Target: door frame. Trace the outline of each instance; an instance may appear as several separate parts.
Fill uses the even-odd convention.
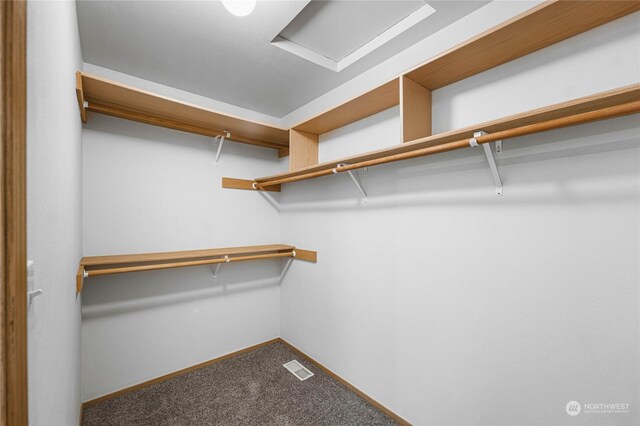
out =
[[[0,152],[0,187],[2,195],[0,199],[0,265],[1,275],[0,308],[0,357],[1,361],[0,378],[0,425],[28,425],[27,360],[27,289],[26,252],[26,15],[27,4],[24,0],[0,1],[0,73],[1,77],[0,92],[0,132],[2,136],[2,146]]]

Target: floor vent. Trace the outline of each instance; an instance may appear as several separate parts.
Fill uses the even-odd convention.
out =
[[[298,361],[294,360],[282,365],[292,373],[300,380],[305,380],[309,378],[314,375],[313,373],[303,366],[302,366]]]

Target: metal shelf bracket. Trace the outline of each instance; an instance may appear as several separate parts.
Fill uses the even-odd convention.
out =
[[[352,180],[363,197],[362,200],[362,204],[365,205],[367,204],[367,195],[362,186],[358,178],[354,172],[350,170],[345,171],[348,173]],[[335,175],[336,174],[340,172],[340,168],[345,166],[348,165],[344,163],[340,163],[335,166],[337,167],[332,170],[332,171]]]
[[[229,132],[225,130],[224,135],[220,136],[216,136],[213,141],[219,141],[219,143],[216,155],[215,162],[215,166],[219,165],[218,164],[225,138],[230,138],[231,136]]]
[[[218,263],[213,273],[213,280],[217,280],[218,273],[223,263]],[[225,263],[229,263],[230,260],[228,255],[224,255]]]
[[[502,184],[491,148],[490,143],[483,143],[482,146],[488,162],[489,168],[491,172],[496,189],[496,195],[503,195],[503,189]],[[473,138],[469,140],[470,147],[475,147],[480,146],[476,138],[480,137],[488,133],[484,131],[476,131]],[[502,141],[496,141],[496,151],[501,153],[502,149]],[[498,149],[498,143],[499,145],[499,152]]]
[[[279,278],[279,282],[282,283],[282,281],[296,256],[296,253],[294,249],[292,252],[292,256],[287,259],[287,262],[284,267],[281,273]]]
[[[31,290],[27,291],[28,299],[28,307],[30,308],[34,298],[38,296],[43,293],[43,289],[32,289],[34,284],[34,260],[27,260],[27,274],[28,286]]]

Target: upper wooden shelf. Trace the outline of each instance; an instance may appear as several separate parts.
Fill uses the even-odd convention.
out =
[[[428,90],[435,90],[521,57],[636,11],[640,10],[640,0],[572,1],[565,0],[546,2],[523,13],[429,60],[404,74],[349,101],[294,126],[293,129],[314,134],[321,134],[357,121],[401,103],[400,80],[405,76]]]
[[[396,161],[470,146],[468,142],[476,131],[483,130],[492,135],[503,133],[505,138],[519,136],[582,123],[640,112],[640,83],[624,87],[510,116],[423,138],[386,148],[309,166],[288,172],[256,179],[252,181],[237,181],[232,185],[228,185],[224,177],[222,186],[235,189],[265,189],[285,183],[309,179],[333,173],[338,164],[351,165],[347,168],[341,167],[340,171]],[[254,186],[260,184],[260,188]]]
[[[82,121],[87,122],[87,111],[104,114],[163,127],[208,136],[222,136],[227,130],[231,135],[230,140],[279,150],[280,156],[288,154],[289,141],[288,130],[239,118],[145,91],[85,73],[77,72],[77,86],[76,90]]]
[[[327,132],[354,122],[390,108],[399,104],[400,88],[398,77],[394,79],[339,106],[316,116],[313,118],[293,127],[295,130],[302,131],[318,135]]]
[[[404,75],[430,90],[438,89],[521,57],[634,12],[640,10],[640,0],[625,0],[583,1],[564,0],[546,2],[523,13],[429,60]]]
[[[268,245],[221,248],[168,252],[132,254],[82,257],[77,273],[77,292],[81,292],[83,287],[84,279],[91,276],[107,275],[121,273],[206,265],[273,258],[288,257],[313,262],[317,262],[317,252],[300,249],[290,245],[275,244]]]

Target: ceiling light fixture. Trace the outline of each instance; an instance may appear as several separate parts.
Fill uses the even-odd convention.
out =
[[[221,0],[226,9],[232,14],[240,17],[249,15],[255,8],[257,0]]]

